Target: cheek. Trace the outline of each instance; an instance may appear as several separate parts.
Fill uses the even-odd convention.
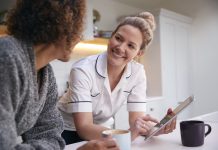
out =
[[[109,46],[112,48],[117,46],[118,45],[119,45],[118,41],[117,41],[113,38],[109,40]]]
[[[135,53],[133,54],[128,54],[129,61],[130,60],[131,60],[138,56],[137,54],[139,53]]]

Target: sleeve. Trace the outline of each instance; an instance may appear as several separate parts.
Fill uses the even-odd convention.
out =
[[[15,121],[16,109],[19,103],[18,102],[20,98],[19,95],[19,87],[21,86],[19,83],[18,71],[16,67],[17,64],[13,61],[16,60],[8,55],[4,55],[0,52],[0,95],[0,150],[58,150],[64,148],[64,142],[60,136],[63,126],[63,124],[60,116],[57,112],[55,105],[57,98],[53,94],[47,96],[47,101],[44,108],[37,121],[33,128],[22,135],[23,143],[17,143],[18,136],[17,129]],[[3,49],[0,45],[0,51]],[[49,93],[53,92],[51,89]],[[54,83],[51,84],[54,86]]]
[[[59,109],[63,110],[63,111],[68,113],[81,112],[92,112],[92,108],[91,91],[91,83],[92,85],[91,78],[87,72],[80,68],[72,68],[70,75],[69,83],[69,87],[67,92],[61,99],[59,103]]]
[[[3,51],[5,47],[4,48],[1,42],[0,45],[0,149],[3,150],[8,150],[15,149],[17,137],[17,134],[15,120],[15,115],[14,110],[16,109],[17,103],[17,99],[18,91],[17,87],[19,86],[16,77],[16,71],[12,62],[12,58],[11,58],[7,55],[3,54]]]
[[[127,102],[127,110],[129,111],[140,112],[138,111],[146,112],[146,87],[147,89],[146,80],[145,71],[143,66],[141,66],[138,72],[134,74],[135,76],[134,75],[135,84],[132,89],[128,97]]]
[[[29,144],[29,149],[46,150],[60,150],[64,149],[65,144],[63,138],[62,140],[61,134],[63,131],[63,121],[61,116],[58,110],[57,109],[56,104],[58,99],[57,88],[53,72],[50,66],[49,67],[49,83],[47,97],[46,102],[42,111],[39,116],[37,121],[33,128],[32,128],[28,131],[22,135],[22,136],[24,143]],[[22,150],[24,150],[23,147]]]

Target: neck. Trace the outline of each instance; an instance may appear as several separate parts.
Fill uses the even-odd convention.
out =
[[[111,91],[113,91],[113,90],[119,82],[125,69],[125,65],[124,67],[120,67],[112,66],[108,64],[107,69],[109,81],[110,83]]]
[[[55,59],[54,55],[52,54],[53,50],[52,52],[53,47],[52,45],[44,44],[39,44],[41,45],[34,46],[35,55],[36,59],[36,69],[37,71],[44,67],[51,61]]]
[[[120,67],[112,66],[108,64],[107,69],[109,77],[110,76],[117,77],[122,76],[123,72],[125,68],[125,65],[124,67]]]

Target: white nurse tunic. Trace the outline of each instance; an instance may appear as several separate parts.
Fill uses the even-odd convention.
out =
[[[129,62],[119,82],[112,92],[111,91],[108,77],[107,72],[107,53],[103,53],[98,55],[89,56],[74,63],[71,70],[69,83],[69,87],[66,93],[63,95],[58,104],[59,109],[63,116],[65,124],[65,130],[75,130],[75,128],[72,117],[72,113],[79,112],[92,112],[93,116],[93,120],[95,124],[103,124],[108,127],[114,123],[113,118],[116,112],[120,109],[122,105],[127,104],[127,110],[135,112],[140,111],[146,111],[146,78],[144,69],[143,65],[140,64],[134,61]]]

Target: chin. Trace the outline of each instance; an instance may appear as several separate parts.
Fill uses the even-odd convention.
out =
[[[114,59],[109,59],[109,63],[110,65],[118,67],[118,66],[122,66],[123,64],[123,63],[113,58]]]
[[[68,62],[70,59],[70,57],[66,58],[57,59],[63,62]]]

